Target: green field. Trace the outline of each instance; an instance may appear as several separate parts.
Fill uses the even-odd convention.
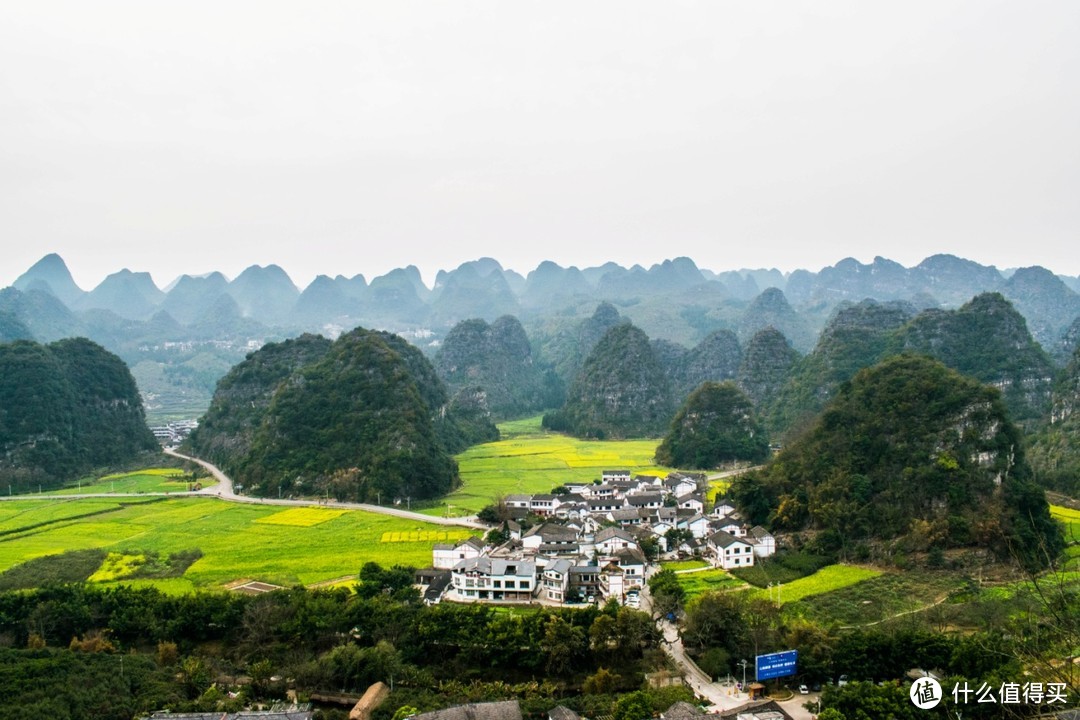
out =
[[[64,488],[43,493],[43,495],[63,495],[113,493],[168,493],[189,491],[189,477],[185,477],[183,471],[175,468],[150,468],[132,472],[111,474],[96,478],[84,478]],[[209,476],[202,476],[197,480],[201,488],[206,488],[217,484],[216,480]]]
[[[174,592],[220,587],[235,580],[248,578],[280,585],[311,584],[356,574],[365,561],[375,561],[384,564],[430,565],[432,545],[441,538],[461,537],[466,531],[360,511],[340,511],[316,508],[282,509],[278,507],[230,503],[210,498],[176,498],[127,502],[108,499],[90,498],[66,501],[29,499],[0,502],[0,572],[30,559],[71,550],[96,548],[134,554],[151,551],[164,555],[197,548],[204,554],[181,578],[135,581],[131,584],[153,584]],[[107,567],[102,576],[110,576]]]
[[[778,587],[752,590],[754,594],[763,597],[771,597],[774,601],[778,599],[781,604],[796,602],[808,597],[828,593],[854,585],[881,575],[880,571],[863,567],[840,564],[827,566],[808,576],[783,584]]]
[[[661,563],[661,568],[677,572],[679,571],[700,569],[710,567],[709,563],[703,560],[697,559],[682,560],[666,561]]]
[[[443,515],[449,510],[451,515],[472,514],[489,504],[496,495],[545,493],[561,483],[598,480],[603,470],[621,469],[639,473],[666,475],[670,470],[656,467],[653,460],[658,440],[590,441],[545,431],[540,427],[541,416],[499,424],[502,440],[473,447],[456,456],[463,485],[436,504],[420,510],[428,514]]]
[[[679,584],[685,589],[687,602],[707,592],[727,590],[746,587],[745,583],[722,569],[713,568],[696,572],[686,572],[677,574]]]
[[[1065,540],[1067,545],[1065,552],[1069,559],[1066,563],[1067,568],[1071,570],[1080,570],[1080,511],[1062,506],[1050,505],[1051,516],[1063,523]]]

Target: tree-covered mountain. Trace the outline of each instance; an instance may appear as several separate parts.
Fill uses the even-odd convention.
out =
[[[1032,483],[1017,427],[1011,421],[998,391],[961,375],[930,358],[902,355],[857,373],[851,382],[843,384],[809,431],[787,448],[758,475],[736,483],[735,493],[751,516],[770,511],[775,528],[815,531],[819,547],[851,558],[869,552],[872,541],[878,541],[880,558],[894,553],[976,545],[993,549],[1000,557],[1015,557],[1028,567],[1043,567],[1063,548],[1060,530],[1050,517],[1043,491]]]
[[[669,372],[676,402],[681,402],[703,383],[707,381],[719,382],[734,379],[742,359],[742,351],[735,333],[729,330],[718,330],[709,334],[696,346],[670,359]]]
[[[745,344],[760,330],[766,327],[774,327],[785,335],[796,349],[805,352],[814,346],[814,335],[805,319],[798,314],[790,304],[783,291],[777,288],[768,288],[752,301],[739,321],[737,332],[740,342]]]
[[[273,396],[278,387],[302,368],[322,358],[328,351],[332,342],[321,336],[306,334],[296,338],[277,343],[268,343],[231,369],[217,384],[210,407],[188,439],[188,445],[198,456],[225,467],[251,453],[255,434],[264,419]]]
[[[794,363],[789,377],[782,387],[776,391],[766,409],[766,425],[771,433],[778,435],[798,433],[824,406],[840,383],[849,379],[859,370],[874,364],[887,355],[891,334],[912,318],[913,309],[906,303],[881,303],[871,300],[865,300],[857,304],[843,303],[824,329],[813,351]],[[775,348],[778,344],[774,337],[771,343]]]
[[[776,395],[783,386],[800,355],[790,344],[785,336],[775,328],[769,326],[757,332],[747,345],[736,375],[737,384],[750,398],[759,414],[770,407]]]
[[[581,437],[618,438],[657,436],[663,432],[673,413],[670,384],[647,336],[642,330],[628,323],[620,323],[608,330],[593,349],[567,393],[567,400],[561,409],[544,416],[544,426]]]
[[[1039,484],[1068,494],[1074,497],[1080,496],[1080,348],[1076,348],[1069,364],[1057,379],[1053,388],[1050,413],[1030,438],[1029,460]]]
[[[1045,268],[1029,267],[1016,270],[1003,285],[1001,291],[1026,320],[1031,334],[1049,354],[1058,355],[1063,337],[1073,322],[1080,314],[1080,295],[1069,287],[1058,277]],[[1067,354],[1061,358],[1064,363],[1068,358]]]
[[[479,318],[460,322],[449,332],[435,355],[434,366],[452,395],[466,388],[480,388],[484,391],[487,407],[496,418],[512,418],[560,405],[563,399],[557,376],[552,372],[547,372],[534,361],[529,339],[519,321],[514,316],[503,316],[490,323]]]
[[[85,338],[73,338],[45,345],[23,340],[0,345],[0,479],[23,491],[56,486],[87,470],[127,462],[142,452],[156,449],[158,445],[147,427],[141,401],[134,380],[121,359]]]
[[[891,352],[917,352],[934,357],[963,374],[999,388],[1013,418],[1020,422],[1037,420],[1048,410],[1051,384],[1055,375],[1055,370],[1048,356],[1029,333],[1024,317],[999,293],[986,293],[976,297],[955,311],[924,311],[897,332],[892,341]]]
[[[752,402],[732,381],[721,383],[706,381],[693,391],[676,414],[667,433],[656,451],[656,462],[663,466],[693,469],[710,469],[732,461],[746,461],[759,462],[767,457],[769,450],[768,440],[754,413]]]
[[[267,495],[282,493],[329,494],[341,499],[369,501],[378,498],[431,497],[451,489],[458,473],[451,455],[482,435],[487,439],[493,426],[477,420],[473,408],[467,408],[469,425],[458,425],[446,391],[427,358],[397,335],[358,328],[331,342],[315,335],[271,344],[250,355],[221,380],[205,420],[189,440],[192,450],[215,460],[251,493]]]

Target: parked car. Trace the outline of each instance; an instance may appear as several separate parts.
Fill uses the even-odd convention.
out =
[[[847,674],[841,674],[838,681],[838,686],[845,686],[848,682],[849,678]]]
[[[799,687],[799,693],[805,695],[809,694],[809,689],[807,685],[802,683]]]

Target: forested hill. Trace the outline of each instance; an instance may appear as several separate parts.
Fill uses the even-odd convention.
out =
[[[130,372],[120,359],[89,340],[77,337],[44,345],[24,340],[0,345],[0,480],[11,485],[14,491],[54,487],[80,473],[96,468],[126,462],[142,452],[156,449],[158,445],[147,427],[140,397]]]
[[[237,366],[219,383],[211,408],[189,442],[193,451],[216,461],[252,494],[329,494],[340,499],[361,500],[431,497],[449,490],[457,479],[457,467],[450,454],[479,439],[489,439],[494,428],[488,422],[460,422],[434,369],[421,352],[396,335],[357,328],[332,343],[315,335],[265,346]]]
[[[674,411],[671,386],[663,367],[645,333],[631,324],[625,323],[613,326],[595,346],[569,390],[565,404],[559,411],[545,415],[544,424],[551,429],[569,432],[580,437],[619,438],[657,436],[666,428]]]
[[[478,318],[458,322],[450,331],[436,353],[434,361],[437,372],[454,395],[471,388],[482,388],[488,409],[498,418],[514,418],[561,404],[563,391],[559,379],[552,370],[546,370],[534,361],[529,339],[519,320],[512,316],[503,316],[490,323]]]
[[[902,355],[862,371],[842,387],[806,434],[782,452],[760,475],[736,482],[735,493],[756,522],[771,514],[774,527],[792,530],[813,529],[823,550],[858,557],[877,547],[880,560],[894,554],[973,545],[991,548],[1003,557],[1015,557],[1028,566],[1042,566],[1061,549],[1060,531],[1050,518],[1043,490],[1032,483],[1019,432],[1010,420],[998,392],[925,357]]]

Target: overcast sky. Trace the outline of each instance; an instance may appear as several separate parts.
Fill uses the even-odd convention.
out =
[[[705,268],[771,267],[820,269],[850,255],[866,263],[879,254],[909,266],[944,251],[1003,268],[1040,264],[1064,275],[1080,272],[1080,1],[789,2],[356,2],[65,2],[0,0],[0,287],[48,252],[60,252],[84,289],[121,267],[150,271],[160,286],[182,274],[220,270],[232,278],[249,264],[281,264],[302,287],[317,273],[373,276],[414,263],[430,284],[436,270],[487,255],[524,274],[544,259],[583,267],[613,260],[631,266],[687,254]]]

